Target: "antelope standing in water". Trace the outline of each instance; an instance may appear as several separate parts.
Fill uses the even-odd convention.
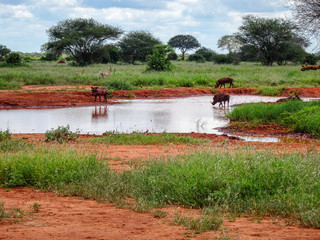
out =
[[[111,66],[108,72],[101,72],[100,75],[103,79],[105,76],[109,76],[111,74],[112,70]]]

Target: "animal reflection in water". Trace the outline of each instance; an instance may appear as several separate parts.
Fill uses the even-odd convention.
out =
[[[92,113],[92,119],[105,118],[107,118],[108,114],[107,113],[107,106],[96,106],[93,112]]]

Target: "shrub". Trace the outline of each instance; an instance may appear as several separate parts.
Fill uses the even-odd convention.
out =
[[[79,135],[78,133],[74,133],[71,131],[69,131],[70,127],[68,124],[66,127],[60,126],[59,125],[57,129],[53,129],[53,128],[50,130],[45,132],[45,138],[47,142],[58,141],[56,142],[62,143],[66,141],[73,140],[75,140]]]
[[[10,53],[5,59],[6,63],[9,64],[14,64],[18,65],[21,64],[21,58],[19,54],[14,52]]]
[[[133,86],[127,81],[123,80],[111,80],[113,81],[109,81],[107,84],[108,89],[113,90],[133,90]]]
[[[10,134],[8,129],[5,131],[0,131],[0,142],[11,139],[11,134]]]
[[[188,61],[195,61],[201,63],[203,63],[207,60],[200,54],[194,53],[196,54],[192,54],[188,57]]]
[[[168,71],[172,69],[172,64],[169,59],[168,56],[168,54],[172,52],[172,48],[170,46],[166,45],[157,45],[154,47],[153,54],[148,56],[148,61],[146,71],[152,71],[150,70],[161,71]]]

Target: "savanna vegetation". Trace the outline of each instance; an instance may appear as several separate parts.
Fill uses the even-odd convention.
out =
[[[320,228],[320,155],[315,149],[304,153],[277,154],[269,151],[253,151],[245,146],[235,152],[200,151],[174,157],[151,159],[140,164],[132,164],[130,171],[116,172],[111,170],[108,158],[98,158],[96,154],[80,153],[73,149],[61,148],[54,144],[50,147],[36,146],[23,139],[15,140],[7,130],[0,132],[0,187],[8,188],[19,187],[31,187],[63,194],[106,201],[141,212],[152,212],[153,216],[163,217],[167,213],[157,209],[169,204],[202,209],[202,218],[196,219],[176,215],[172,223],[182,225],[196,233],[219,228],[222,223],[222,217],[252,216],[256,217],[267,216],[288,218],[304,227]],[[320,80],[318,71],[300,72],[300,64],[306,61],[310,64],[316,63],[318,59],[315,55],[307,54],[303,49],[310,44],[290,21],[245,16],[237,34],[224,36],[218,42],[219,48],[228,50],[229,54],[220,54],[201,46],[192,35],[179,35],[171,38],[166,46],[148,32],[138,31],[128,33],[115,45],[106,42],[120,38],[123,31],[119,28],[101,24],[91,19],[66,20],[48,29],[49,41],[42,46],[46,56],[23,57],[0,44],[0,89],[14,89],[18,91],[23,85],[100,85],[112,90],[123,90],[189,87],[212,88],[218,79],[232,76],[236,88],[256,88],[259,95],[278,95],[286,88],[319,87]],[[290,101],[282,104],[246,104],[235,108],[228,116],[233,121],[239,121],[251,124],[273,123],[292,128],[292,131],[307,133],[320,138],[320,103],[316,101],[306,102]],[[181,137],[167,133],[157,135],[105,133],[102,137],[92,137],[91,144],[188,144],[197,145],[206,144],[206,140]],[[49,130],[45,134],[47,142],[65,143],[77,139],[78,134],[71,132],[68,126]],[[20,211],[8,211],[0,201],[0,221],[24,214]],[[293,7],[299,17],[304,15],[303,1],[295,0]],[[181,60],[186,57],[189,61],[175,61],[179,58],[172,48],[181,50]],[[101,78],[99,72],[113,71],[106,78]],[[197,50],[191,56],[184,55],[188,50]],[[33,208],[36,212],[40,206],[34,203]],[[135,203],[129,203],[127,199],[133,199]],[[317,28],[311,32],[317,35]],[[66,62],[59,65],[58,60]]]
[[[284,103],[278,104],[268,104],[262,103],[250,104],[246,104],[239,106],[235,107],[232,112],[229,113],[228,116],[232,121],[235,121],[257,125],[258,124],[273,124],[273,123],[292,128],[292,131],[295,132],[306,133],[314,137],[319,138],[320,136],[320,101],[309,101],[311,102],[296,101],[292,100]]]
[[[319,73],[316,71],[300,71],[301,66],[292,65],[268,67],[257,63],[248,63],[244,62],[239,65],[225,65],[215,64],[211,62],[200,63],[183,61],[172,61],[172,71],[146,71],[146,64],[142,63],[134,65],[130,64],[94,64],[84,67],[75,67],[65,64],[60,64],[53,62],[32,61],[21,67],[4,67],[0,68],[0,89],[19,89],[23,85],[78,85],[82,84],[106,86],[111,90],[128,90],[146,88],[165,88],[188,87],[213,87],[218,79],[225,77],[230,77],[234,78],[235,87],[242,88],[256,88],[261,92],[276,92],[278,95],[284,88],[301,87],[317,87],[320,83]],[[111,66],[114,72],[106,78],[101,78],[99,73],[108,71]],[[81,72],[86,71],[81,75],[76,75],[75,72]],[[265,95],[275,95],[275,93],[268,93]]]
[[[0,147],[0,186],[5,188],[20,187],[33,187],[39,189],[48,190],[67,195],[71,195],[111,202],[119,206],[125,206],[139,212],[151,212],[168,204],[174,204],[192,208],[202,208],[203,216],[199,219],[188,219],[183,216],[175,216],[174,223],[183,225],[197,232],[220,228],[222,221],[222,216],[228,216],[234,218],[238,216],[251,216],[260,217],[264,216],[287,217],[304,226],[320,228],[320,188],[319,184],[320,164],[319,152],[311,151],[304,154],[276,154],[269,151],[254,152],[244,146],[240,151],[231,153],[223,152],[200,151],[189,155],[182,155],[165,159],[150,160],[141,164],[131,166],[131,170],[118,173],[111,170],[108,165],[108,159],[99,159],[93,154],[81,154],[71,149],[48,148],[25,145],[18,147],[15,141],[14,148],[9,149]],[[9,138],[5,138],[0,142],[0,146],[7,145],[13,140]],[[127,202],[128,198],[135,199],[134,205]],[[121,141],[131,142],[130,138]],[[154,214],[165,214],[163,211]],[[98,141],[106,141],[100,137]]]

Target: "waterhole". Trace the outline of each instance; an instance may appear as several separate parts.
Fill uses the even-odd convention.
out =
[[[217,103],[214,107],[210,102],[213,96],[192,97],[165,99],[153,99],[119,100],[117,104],[102,106],[78,107],[54,109],[3,110],[0,111],[0,129],[3,130],[9,129],[10,133],[44,133],[48,130],[57,128],[59,126],[70,126],[70,130],[74,132],[77,131],[82,134],[102,134],[108,131],[120,133],[145,132],[156,133],[166,132],[177,133],[207,133],[222,134],[218,129],[228,125],[229,121],[225,114],[233,109],[236,104],[259,102],[276,102],[280,97],[269,97],[245,95],[231,95],[229,107],[219,107]],[[270,141],[277,141],[272,137]]]

